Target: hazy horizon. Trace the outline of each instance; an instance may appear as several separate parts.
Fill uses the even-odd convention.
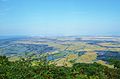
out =
[[[76,35],[99,36],[120,36],[120,1],[118,0],[0,0],[0,36],[72,36]]]

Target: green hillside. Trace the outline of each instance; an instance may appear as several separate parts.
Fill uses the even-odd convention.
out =
[[[8,61],[8,58],[4,56],[0,56],[0,79],[119,79],[120,77],[120,61],[118,60],[109,60],[112,62],[110,63],[114,65],[114,68],[110,68],[106,66],[100,65],[102,64],[92,63],[93,64],[87,63],[89,64],[81,63],[77,63],[75,64],[71,67],[57,66],[53,65],[49,65],[47,61],[45,60],[39,60],[39,62],[38,62],[34,65],[33,66],[33,61],[29,60],[21,59],[18,61],[12,62]]]

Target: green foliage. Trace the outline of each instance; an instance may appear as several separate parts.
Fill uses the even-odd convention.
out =
[[[114,68],[120,68],[120,60],[115,59],[111,59],[109,60],[110,64],[114,65]]]
[[[32,61],[26,60],[23,59],[18,61],[12,62],[8,61],[8,58],[4,56],[0,56],[0,79],[118,79],[120,78],[119,73],[120,75],[120,69],[118,67],[114,69],[109,68],[105,66],[95,63],[91,64],[79,63],[74,64],[73,67],[60,67],[52,65],[48,65],[48,62],[43,58],[44,59],[39,62],[39,63],[43,63],[44,64],[40,64],[36,66],[32,66]]]

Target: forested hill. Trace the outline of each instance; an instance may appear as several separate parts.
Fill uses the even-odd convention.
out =
[[[111,59],[110,61],[113,66],[114,64],[114,68],[110,68],[106,66],[100,65],[102,64],[93,63],[89,64],[81,63],[77,63],[72,66],[73,67],[69,67],[61,66],[61,67],[53,65],[49,65],[48,63],[49,62],[44,59],[44,58],[39,60],[38,62],[34,63],[35,62],[28,59],[21,59],[18,61],[10,62],[6,56],[0,56],[0,79],[120,79],[120,60],[115,60]]]

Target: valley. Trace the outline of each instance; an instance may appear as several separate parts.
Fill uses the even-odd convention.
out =
[[[108,36],[110,37],[104,36],[105,37],[97,36],[92,36],[94,37],[86,36],[62,36],[60,37],[25,37],[17,38],[1,39],[0,42],[0,55],[9,57],[9,60],[12,61],[16,61],[20,59],[20,58],[24,58],[34,60],[37,62],[36,60],[38,60],[42,57],[45,57],[47,61],[50,61],[50,64],[54,64],[57,66],[64,66],[71,67],[73,64],[78,63],[92,63],[96,62],[111,67],[113,66],[108,64],[110,63],[106,62],[111,58],[120,59],[120,37]]]

